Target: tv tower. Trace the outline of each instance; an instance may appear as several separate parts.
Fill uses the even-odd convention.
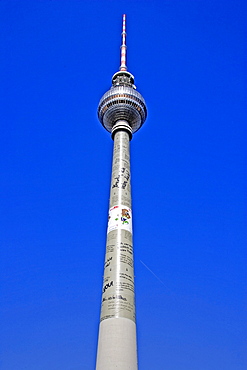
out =
[[[133,134],[143,125],[147,115],[147,111],[145,101],[134,85],[134,76],[127,71],[126,60],[126,16],[124,13],[123,20],[121,54],[121,63],[119,71],[112,76],[112,87],[104,94],[99,103],[98,110],[98,117],[105,129],[110,132],[114,142],[108,223],[102,297],[101,316],[99,333],[96,370],[102,370],[137,370],[136,330],[135,315],[134,280],[132,233],[132,218],[130,172],[130,157],[129,144]]]

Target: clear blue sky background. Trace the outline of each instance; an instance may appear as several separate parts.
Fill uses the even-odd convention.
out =
[[[137,87],[147,101],[149,118],[131,142],[138,349],[140,370],[243,370],[247,369],[246,348],[246,207],[244,162],[246,158],[246,28],[247,3],[241,0],[147,1],[3,1],[0,6],[1,54],[0,64],[1,86],[0,182],[1,198],[0,228],[1,258],[1,370],[93,370],[95,365],[102,282],[112,149],[111,136],[101,127],[96,114],[99,99],[110,86],[112,75],[119,69],[121,20],[123,12],[127,14],[128,69],[135,75]]]

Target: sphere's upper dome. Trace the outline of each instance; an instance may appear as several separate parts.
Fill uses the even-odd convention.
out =
[[[127,121],[131,128],[133,133],[137,131],[141,127],[145,120],[147,115],[147,111],[145,101],[141,94],[131,87],[124,85],[117,86],[115,85],[108,91],[104,94],[99,103],[98,110],[98,116],[100,121],[107,131],[111,132],[113,127],[117,121],[122,120]]]

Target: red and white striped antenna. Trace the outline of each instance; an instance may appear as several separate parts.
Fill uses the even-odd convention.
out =
[[[121,54],[121,60],[120,71],[127,71],[126,60],[126,48],[127,50],[126,41],[126,14],[123,14],[123,19],[122,36]]]

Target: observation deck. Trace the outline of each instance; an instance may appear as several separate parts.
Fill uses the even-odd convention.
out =
[[[147,114],[147,110],[144,98],[142,96],[134,87],[134,78],[129,72],[117,72],[113,77],[113,85],[110,90],[105,93],[99,102],[98,111],[98,116],[100,121],[107,131],[112,132],[112,130],[117,121],[122,120],[127,121],[133,134],[144,124]]]

